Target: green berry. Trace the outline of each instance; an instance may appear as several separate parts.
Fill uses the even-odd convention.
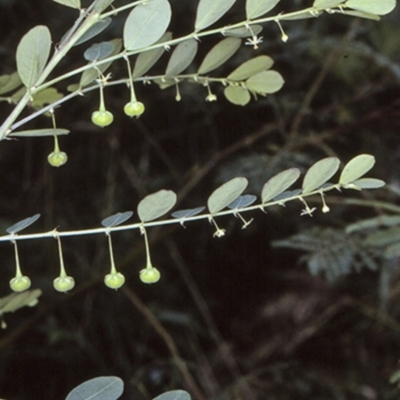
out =
[[[75,282],[73,277],[69,276],[61,277],[61,276],[53,280],[53,288],[59,292],[66,292],[73,289],[75,285]]]
[[[54,167],[59,167],[63,165],[67,162],[68,158],[67,154],[65,152],[59,151],[53,151],[53,152],[49,154],[47,159],[50,165]]]
[[[94,124],[98,126],[103,127],[110,125],[113,121],[114,118],[112,113],[108,111],[104,110],[104,111],[99,110],[92,113],[92,115],[91,119]]]
[[[124,111],[127,116],[131,117],[135,116],[138,117],[144,113],[145,109],[145,107],[143,103],[142,102],[134,101],[135,102],[130,102],[125,105],[124,107]]]
[[[117,289],[121,287],[125,283],[125,279],[124,275],[118,272],[119,273],[115,273],[107,274],[105,277],[104,282],[106,286],[113,289]]]
[[[158,282],[161,276],[160,272],[156,269],[158,268],[150,267],[152,268],[146,268],[140,271],[140,278],[143,283],[151,284],[154,283]]]
[[[30,288],[31,284],[31,279],[27,276],[21,276],[17,277],[12,278],[9,283],[11,289],[15,292],[22,292]]]

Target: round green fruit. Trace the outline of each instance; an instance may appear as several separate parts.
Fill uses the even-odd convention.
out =
[[[22,292],[30,288],[31,284],[31,279],[27,276],[21,276],[17,277],[12,278],[9,283],[11,289],[15,292]]]
[[[154,283],[158,282],[161,276],[160,272],[156,268],[152,267],[153,268],[146,268],[140,271],[140,278],[143,283],[151,284]]]
[[[103,127],[110,125],[113,121],[114,118],[112,113],[106,110],[102,111],[99,110],[92,113],[92,115],[91,119],[94,124],[98,126]]]
[[[54,278],[53,285],[54,289],[59,292],[66,292],[73,289],[75,285],[75,282],[73,277],[69,276],[64,276],[66,277],[59,277],[55,279]]]
[[[67,162],[68,158],[67,154],[65,152],[59,151],[55,151],[49,154],[47,159],[50,165],[54,167],[59,167],[63,165]]]
[[[127,103],[124,107],[124,111],[127,116],[131,117],[135,116],[138,117],[144,113],[145,109],[144,103],[136,101],[135,102],[131,102]]]
[[[118,272],[119,273],[107,274],[105,277],[104,282],[107,287],[114,289],[119,289],[125,283],[125,279],[124,275]]]

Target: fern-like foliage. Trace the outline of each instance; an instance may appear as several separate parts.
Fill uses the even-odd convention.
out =
[[[363,240],[359,235],[351,235],[344,233],[342,229],[314,227],[284,239],[272,242],[274,247],[282,247],[301,250],[308,253],[300,258],[300,262],[306,262],[310,274],[315,275],[324,275],[328,281],[333,282],[342,276],[349,274],[354,271],[359,272],[365,267],[374,270],[378,270],[378,265],[374,258],[375,252],[368,247],[364,245]]]

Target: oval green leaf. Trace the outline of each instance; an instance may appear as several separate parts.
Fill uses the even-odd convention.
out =
[[[348,0],[345,4],[345,6],[354,9],[354,10],[376,15],[385,15],[391,12],[396,6],[396,0]]]
[[[227,99],[227,100],[236,105],[244,106],[248,104],[250,101],[251,97],[249,91],[241,86],[234,85],[232,86],[227,86],[224,90],[224,94]]]
[[[241,27],[232,29],[228,29],[223,32],[225,36],[229,37],[233,37],[244,38],[251,37],[254,35],[258,35],[262,30],[263,29],[261,25],[250,25],[248,26],[252,29],[251,30],[245,27]]]
[[[160,39],[167,29],[171,19],[171,8],[168,0],[151,0],[145,4],[140,4],[131,11],[125,23],[123,33],[123,40],[125,49],[130,51],[148,47]]]
[[[263,15],[267,13],[271,10],[278,4],[280,0],[247,0],[246,5],[246,15],[248,20],[253,19]]]
[[[313,8],[319,9],[323,9],[332,8],[338,6],[339,4],[343,4],[345,0],[315,0],[313,4]]]
[[[343,9],[341,12],[341,14],[356,17],[373,20],[378,21],[380,20],[380,17],[378,15],[362,12],[363,11],[347,10]]]
[[[362,178],[358,180],[357,180],[351,183],[354,185],[359,189],[375,189],[383,187],[386,183],[382,180],[373,178]]]
[[[239,48],[242,42],[240,38],[229,37],[224,39],[218,43],[208,52],[200,66],[198,70],[198,74],[206,74],[211,71],[214,70],[223,64],[230,58],[231,58]]]
[[[238,67],[232,72],[228,75],[227,79],[238,81],[242,81],[251,77],[263,71],[270,69],[274,63],[271,57],[262,55],[247,61],[242,64]]]
[[[42,108],[45,105],[54,103],[64,97],[63,93],[58,92],[56,88],[51,87],[40,91],[39,92],[34,94],[32,99],[31,106],[36,109]]]
[[[142,76],[148,72],[154,65],[159,59],[165,51],[165,47],[160,47],[149,51],[141,52],[138,56],[135,62],[134,68],[132,73],[133,79]],[[166,32],[160,39],[157,43],[161,43],[169,41],[172,37],[172,32]]]
[[[117,226],[123,223],[132,217],[133,213],[132,211],[129,211],[121,213],[120,212],[110,216],[106,218],[101,221],[102,226],[107,227],[112,227]]]
[[[16,223],[10,227],[5,230],[10,234],[15,234],[25,229],[31,225],[35,222],[40,218],[40,214],[35,214],[34,216],[30,217],[27,218]]]
[[[66,400],[116,400],[123,394],[124,384],[120,378],[113,376],[108,377],[99,377],[88,380],[76,387],[67,395]]]
[[[22,85],[22,83],[18,73],[16,72],[13,73],[9,75],[4,75],[0,76],[0,95],[10,92],[16,89]]]
[[[97,22],[92,26],[75,42],[74,46],[80,45],[81,44],[89,40],[98,35],[102,32],[108,27],[112,20],[112,19],[109,17]],[[68,31],[64,36],[68,35]]]
[[[364,175],[374,166],[375,162],[375,158],[371,155],[366,154],[362,154],[355,157],[348,162],[345,166],[342,172],[339,180],[339,184],[344,185],[348,185],[346,184],[352,183],[357,180]]]
[[[241,195],[226,207],[233,210],[240,210],[244,208],[249,206],[255,202],[257,198],[257,196],[249,194],[245,195]]]
[[[218,20],[232,7],[236,0],[200,0],[197,9],[195,24],[195,31],[197,32],[206,28],[211,25]]]
[[[43,128],[45,129],[41,129],[29,130],[12,132],[8,135],[14,137],[36,137],[53,136],[67,135],[70,131],[68,129],[54,128]]]
[[[49,30],[46,26],[40,25],[33,28],[27,33],[23,37],[19,43],[17,49],[16,56],[17,70],[22,82],[27,88],[31,88],[37,81],[45,66],[49,56],[51,47],[51,35]]]
[[[246,80],[246,87],[251,91],[262,95],[275,93],[281,89],[284,83],[282,76],[278,72],[274,71],[262,71]]]
[[[261,195],[262,203],[264,204],[269,201],[275,198],[282,193],[292,185],[299,177],[301,173],[298,168],[290,168],[279,173],[271,178],[264,184]]]
[[[167,66],[165,74],[167,76],[175,76],[183,71],[190,65],[194,58],[197,52],[198,46],[198,42],[194,39],[189,39],[177,45],[177,46],[172,53]]]
[[[195,208],[191,209],[179,210],[172,213],[171,215],[173,218],[182,219],[194,216],[198,214],[204,210],[206,208],[203,206],[202,206]]]
[[[248,180],[243,177],[236,177],[225,183],[215,190],[209,197],[207,203],[208,208],[210,213],[215,214],[223,209],[233,202],[236,198],[240,196],[246,188],[248,184]]]
[[[0,299],[0,315],[7,312],[13,312],[23,307],[27,306],[31,307],[35,306],[38,302],[38,298],[43,292],[39,289],[35,289],[33,290],[29,290],[19,293],[15,293],[15,292],[11,294],[6,297]]]
[[[80,87],[84,87],[88,85],[94,81],[96,79],[97,79],[100,73],[104,73],[109,67],[112,63],[112,61],[110,62],[106,62],[100,65],[95,68],[91,68],[87,70],[85,70],[82,74],[79,85]],[[110,56],[111,56],[115,55],[119,53],[122,47],[122,40],[120,39],[114,39],[110,41],[114,46],[114,49]]]
[[[100,13],[112,4],[115,0],[96,0],[94,7],[94,10],[99,13]]]
[[[139,204],[137,208],[138,215],[141,222],[146,222],[154,220],[166,214],[175,204],[177,200],[177,195],[173,191],[167,190],[161,190],[157,192],[149,195],[142,199]]]
[[[174,391],[169,391],[162,394],[152,399],[155,400],[191,400],[191,397],[188,392],[181,390],[172,390]]]
[[[63,5],[69,7],[77,9],[81,9],[81,5],[80,0],[52,0],[55,2]]]
[[[302,193],[305,194],[309,193],[319,188],[331,178],[338,170],[340,165],[340,161],[335,157],[329,157],[324,159],[320,160],[311,166],[306,173],[303,181],[302,188]]]
[[[102,42],[100,43],[95,43],[84,52],[84,58],[88,61],[92,61],[100,60],[107,57],[108,56],[112,53],[114,49],[114,45],[110,42]]]

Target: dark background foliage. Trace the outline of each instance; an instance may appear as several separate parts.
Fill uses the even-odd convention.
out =
[[[236,218],[221,218],[218,223],[229,232],[223,239],[212,239],[213,228],[203,221],[181,226],[150,229],[152,261],[162,272],[161,282],[151,286],[143,285],[137,277],[145,262],[144,243],[138,231],[113,234],[117,266],[127,277],[126,287],[116,292],[104,287],[103,278],[110,266],[106,238],[101,236],[65,238],[63,244],[67,271],[74,276],[78,286],[68,295],[57,294],[51,285],[58,272],[56,242],[49,239],[20,242],[22,269],[44,293],[38,306],[6,315],[8,328],[0,333],[0,397],[11,400],[62,399],[76,385],[96,375],[118,375],[126,382],[125,399],[150,399],[165,390],[183,388],[202,399],[397,399],[399,393],[387,380],[396,369],[400,352],[399,281],[395,271],[385,289],[389,299],[383,312],[378,285],[380,270],[346,274],[332,284],[322,276],[312,277],[299,259],[302,253],[271,247],[271,242],[316,226],[340,228],[361,218],[375,216],[379,210],[343,205],[346,196],[394,201],[398,200],[386,190],[328,196],[332,211],[328,214],[317,213],[313,218],[300,217],[300,203],[273,210],[267,214],[253,213],[254,222],[244,231]],[[90,115],[98,106],[98,92],[65,104],[56,113],[58,126],[70,129],[71,134],[61,138],[61,147],[70,156],[67,164],[59,169],[50,168],[46,159],[54,144],[47,138],[3,142],[0,147],[0,226],[3,231],[14,222],[39,212],[43,217],[28,231],[64,230],[98,226],[103,218],[118,211],[133,210],[145,195],[165,187],[179,193],[180,208],[201,206],[215,187],[236,175],[246,176],[251,182],[249,191],[258,195],[266,179],[283,169],[294,166],[304,169],[323,156],[337,155],[343,162],[360,153],[372,153],[378,160],[372,175],[398,187],[400,96],[399,10],[377,22],[336,15],[283,23],[290,40],[282,44],[276,24],[266,25],[262,34],[264,41],[257,51],[245,45],[217,74],[225,76],[237,65],[255,55],[269,54],[287,83],[278,94],[254,101],[242,109],[225,101],[221,87],[213,87],[219,101],[206,104],[204,87],[181,83],[182,102],[176,102],[174,88],[161,91],[155,86],[136,85],[137,97],[146,104],[146,112],[139,120],[129,119],[121,112],[130,95],[125,87],[106,88],[106,105],[115,114],[115,124],[101,130],[90,123]],[[77,13],[48,0],[0,0],[1,74],[15,71],[14,51],[22,35],[37,23],[49,26],[55,43],[72,24]],[[197,2],[171,1],[174,12],[171,28],[175,36],[191,31]],[[12,246],[1,243],[2,276],[0,295],[7,296],[14,267]],[[59,66],[65,72],[84,63],[80,45]],[[96,41],[120,37],[124,18],[121,14]],[[243,20],[244,0],[239,0],[220,24]],[[289,11],[311,5],[311,1],[282,1],[277,9]],[[203,55],[220,38],[212,37],[203,40],[193,70]],[[44,116],[30,123],[31,128],[51,126]],[[114,78],[125,74],[123,63],[112,66]],[[12,106],[2,102],[0,119],[5,119]],[[157,70],[166,65],[163,57]]]

